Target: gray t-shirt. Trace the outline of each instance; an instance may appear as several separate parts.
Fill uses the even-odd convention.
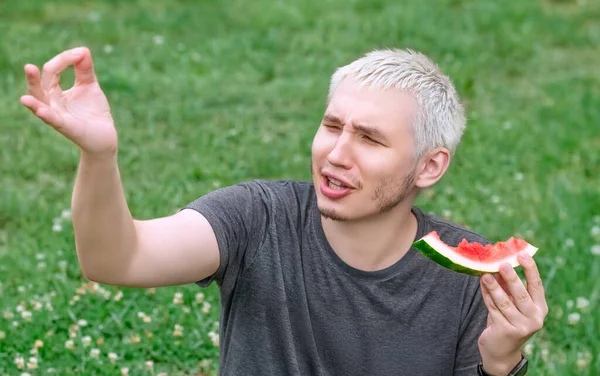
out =
[[[397,263],[383,270],[368,272],[351,267],[338,257],[327,241],[322,227],[313,184],[308,182],[254,180],[214,191],[199,198],[186,206],[203,214],[214,228],[220,251],[220,265],[215,275],[196,283],[204,287],[215,281],[219,287],[221,302],[220,337],[220,375],[344,375],[475,375],[479,356],[477,341],[485,327],[487,311],[482,299],[478,279],[448,270],[427,259],[413,248]],[[418,232],[415,240],[435,229],[443,241],[455,246],[462,239],[487,243],[483,237],[440,218],[426,214],[416,207],[412,209],[418,220]]]

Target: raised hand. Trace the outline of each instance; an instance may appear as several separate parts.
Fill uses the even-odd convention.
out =
[[[521,357],[521,346],[534,334],[542,328],[548,309],[543,286],[535,261],[525,252],[521,252],[518,259],[520,264],[524,269],[527,285],[526,287],[518,276],[515,270],[508,264],[501,266],[500,273],[493,277],[488,274],[481,277],[481,288],[484,300],[489,312],[488,317],[488,325],[479,338],[479,347],[483,362],[484,368],[488,373],[501,375],[506,374],[518,363]]]
[[[81,150],[89,154],[98,155],[113,154],[117,152],[118,139],[109,104],[97,81],[94,71],[91,53],[86,47],[79,47],[62,52],[44,64],[41,74],[37,66],[28,64],[24,67],[27,79],[28,94],[22,96],[20,100],[23,105],[29,109],[39,118],[79,146]],[[75,80],[74,86],[64,92],[59,85],[60,75],[70,65],[74,66]]]

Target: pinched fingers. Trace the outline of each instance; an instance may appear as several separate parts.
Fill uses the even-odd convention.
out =
[[[44,92],[50,92],[51,90],[55,90],[59,88],[60,74],[68,67],[77,63],[83,55],[83,51],[82,48],[76,48],[67,50],[59,54],[44,64],[42,71],[41,82],[41,87]]]

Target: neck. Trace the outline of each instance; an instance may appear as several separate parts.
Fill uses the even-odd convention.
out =
[[[329,243],[338,256],[348,264],[357,269],[367,271],[374,271],[386,268],[396,263],[407,253],[413,242],[417,232],[417,219],[411,211],[412,203],[410,199],[389,211],[358,220],[348,221],[336,221],[322,217],[322,226]]]

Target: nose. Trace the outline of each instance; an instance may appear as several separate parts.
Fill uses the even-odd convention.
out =
[[[348,170],[351,166],[351,142],[350,137],[351,135],[343,131],[336,140],[333,146],[333,148],[330,152],[327,157],[328,162],[333,166],[340,167]]]

